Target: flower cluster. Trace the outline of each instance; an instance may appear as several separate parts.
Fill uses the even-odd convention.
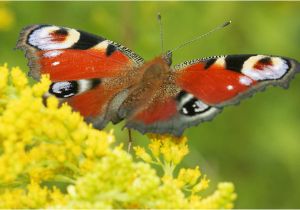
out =
[[[113,140],[113,135],[109,133],[99,131],[86,124],[78,113],[72,111],[70,107],[66,105],[58,106],[58,100],[52,96],[45,101],[42,96],[48,89],[50,81],[47,77],[43,77],[41,81],[32,87],[28,86],[28,81],[26,77],[19,68],[14,68],[9,72],[7,66],[1,66],[0,71],[0,161],[0,208],[36,208],[54,204],[59,200],[63,203],[67,198],[67,194],[62,193],[68,185],[72,184],[77,178],[91,169],[96,161],[105,155],[110,151],[109,145]],[[46,103],[47,107],[43,104]]]
[[[176,178],[174,175],[174,169],[181,161],[186,154],[188,154],[187,139],[186,137],[175,138],[175,137],[168,135],[150,135],[150,143],[148,146],[150,152],[146,152],[145,148],[139,147],[135,147],[136,156],[148,163],[156,165],[162,168],[164,174],[161,179],[161,183],[155,193],[156,195],[160,193],[159,189],[166,193],[166,192],[170,193],[163,195],[171,200],[166,199],[162,201],[162,205],[150,206],[156,208],[211,208],[233,208],[233,202],[236,197],[233,184],[229,183],[219,183],[218,188],[213,194],[204,198],[199,194],[209,187],[209,181],[205,175],[202,176],[198,166],[193,169],[187,168],[189,169],[181,168]],[[167,188],[167,190],[163,190],[163,188]]]
[[[10,70],[5,65],[0,67],[0,208],[132,208],[232,208],[235,197],[234,188],[231,183],[220,183],[217,190],[211,195],[206,197],[200,196],[201,192],[208,187],[209,181],[206,176],[202,176],[199,167],[192,169],[180,169],[178,175],[174,176],[174,169],[188,152],[186,138],[175,139],[169,136],[151,136],[148,153],[145,148],[135,147],[136,156],[144,161],[136,160],[120,146],[112,147],[114,137],[112,133],[97,130],[86,124],[80,115],[65,104],[59,105],[58,99],[51,97],[46,99],[42,96],[48,89],[50,81],[46,76],[42,77],[41,81],[33,86],[28,85],[28,80],[19,68],[14,68]],[[162,167],[163,175],[159,176],[155,164]]]

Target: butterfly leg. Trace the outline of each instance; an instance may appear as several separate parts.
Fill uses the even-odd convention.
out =
[[[127,149],[128,153],[130,153],[132,144],[134,142],[132,140],[131,129],[128,129],[128,145]]]

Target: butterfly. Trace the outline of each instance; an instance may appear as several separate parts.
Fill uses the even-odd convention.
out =
[[[148,132],[162,134],[166,133],[178,136],[182,135],[185,129],[191,126],[197,125],[202,122],[212,120],[226,106],[236,104],[241,100],[252,95],[270,85],[279,86],[286,88],[296,73],[300,71],[300,65],[296,60],[279,56],[253,54],[218,56],[191,60],[172,66],[172,54],[168,52],[157,57],[146,63],[143,58],[124,46],[108,39],[79,30],[52,25],[32,25],[23,29],[18,40],[17,48],[24,50],[29,62],[30,74],[34,79],[39,80],[42,74],[49,74],[52,82],[49,88],[48,95],[55,95],[61,103],[67,102],[75,111],[80,112],[87,122],[92,123],[95,128],[102,129],[110,122],[115,124],[126,119],[125,127],[134,129],[144,133]]]

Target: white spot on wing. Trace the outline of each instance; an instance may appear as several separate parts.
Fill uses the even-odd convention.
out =
[[[50,65],[55,66],[56,66],[60,64],[61,63],[57,61],[55,62],[54,62]]]
[[[209,107],[208,106],[208,105],[204,103],[199,100],[198,99],[195,103],[195,106],[194,111],[197,112],[201,112]]]
[[[183,114],[187,115],[189,114],[189,110],[185,107],[187,103],[188,103],[192,100],[195,99],[195,96],[189,93],[182,97],[181,100],[179,102],[179,106]],[[192,105],[193,111],[196,113],[202,112],[203,111],[209,107],[208,105],[199,100],[196,100]]]
[[[205,119],[205,118],[209,119],[210,117],[216,115],[219,111],[220,113],[220,110],[214,107],[211,107],[211,108],[204,112],[200,114],[192,116],[186,116],[185,121],[189,121],[188,122],[200,119]]]
[[[240,76],[239,79],[240,84],[244,85],[249,86],[252,84],[252,81],[249,77],[245,76]]]
[[[65,28],[68,32],[68,34],[65,40],[59,42],[53,41],[51,34],[53,32],[61,28],[54,26],[46,26],[41,28],[40,28],[33,31],[33,32],[29,37],[28,42],[32,45],[37,47],[42,50],[47,50],[64,49],[69,48],[78,41],[80,37],[80,33],[74,29],[66,28]]]
[[[108,40],[107,40],[100,42],[100,43],[93,47],[94,48],[100,50],[106,50],[106,49],[110,43],[110,41]]]
[[[186,94],[185,97],[183,97],[180,101],[180,106],[182,106],[193,98],[195,97],[191,94]]]
[[[188,113],[187,109],[183,107],[182,110],[182,111],[184,114],[188,114]]]
[[[74,93],[71,93],[69,94],[62,96],[65,98],[75,95]]]
[[[277,57],[271,57],[272,65],[267,65],[262,69],[255,69],[254,67],[257,62],[261,59],[266,57],[268,56],[260,55],[256,55],[258,56],[253,56],[248,59],[244,64],[243,66],[242,73],[254,80],[267,80],[278,79],[282,77],[287,71],[289,67],[284,59]]]
[[[217,59],[214,63],[214,65],[226,66],[225,65],[225,57],[221,57]]]
[[[70,87],[70,83],[68,82],[58,82],[54,84],[52,88],[52,91],[55,93],[59,93],[59,94],[63,92],[60,90],[68,90]]]
[[[80,93],[90,89],[92,85],[92,82],[90,80],[82,79],[83,80],[78,80],[79,87],[79,91]]]
[[[63,53],[63,51],[57,50],[51,50],[53,51],[48,51],[43,54],[44,57],[48,58],[52,58],[57,56]]]
[[[228,85],[227,88],[227,90],[233,90],[234,88],[232,85]]]

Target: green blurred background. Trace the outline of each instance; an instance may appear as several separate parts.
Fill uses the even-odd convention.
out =
[[[20,30],[30,24],[47,23],[77,28],[101,35],[129,47],[147,60],[151,59],[161,53],[159,27],[156,17],[158,12],[162,13],[165,47],[170,49],[175,47],[179,44],[207,31],[228,20],[232,20],[232,25],[176,52],[174,56],[174,64],[190,59],[225,54],[259,53],[264,54],[282,55],[300,60],[300,2],[12,2],[8,3],[0,2],[0,63],[8,62],[9,66],[21,66],[23,70],[28,71],[27,62],[22,52],[13,50]],[[212,180],[211,189],[220,181],[231,181],[235,184],[238,197],[236,208],[300,208],[300,93],[300,74],[292,82],[289,89],[271,88],[262,93],[258,93],[253,98],[245,100],[238,106],[228,107],[210,123],[205,123],[189,129],[185,133],[188,137],[191,151],[184,161],[182,166],[191,167],[199,165],[204,173]],[[108,129],[114,128],[118,140],[124,142],[127,138],[127,132],[121,130],[122,125],[115,126],[109,125]],[[133,137],[136,144],[145,145],[149,140],[135,131]]]

